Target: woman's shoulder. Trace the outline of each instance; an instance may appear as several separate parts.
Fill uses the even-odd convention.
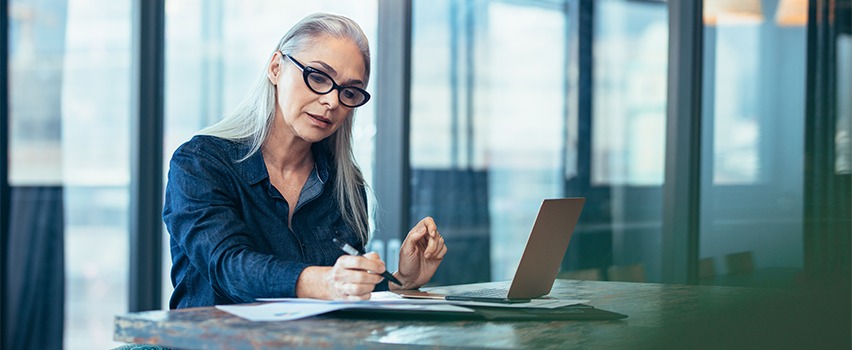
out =
[[[245,146],[239,142],[214,136],[206,135],[196,135],[177,148],[173,156],[188,155],[195,155],[208,156],[213,158],[235,160],[241,158],[244,154],[240,155],[240,151],[244,152],[247,150]]]

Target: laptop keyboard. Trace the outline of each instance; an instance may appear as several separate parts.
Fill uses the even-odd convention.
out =
[[[456,293],[453,295],[465,297],[490,298],[506,298],[508,293],[507,289],[497,288],[485,288],[464,292]]]

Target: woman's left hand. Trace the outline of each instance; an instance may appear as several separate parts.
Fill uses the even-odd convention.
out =
[[[394,274],[404,285],[400,287],[393,283],[389,283],[390,289],[416,289],[427,283],[434,274],[447,251],[443,238],[439,233],[432,217],[426,217],[410,230],[401,247],[400,251],[399,270]]]

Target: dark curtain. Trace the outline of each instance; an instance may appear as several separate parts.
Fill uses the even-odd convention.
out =
[[[64,303],[64,284],[63,191],[61,186],[37,184],[30,186],[11,187],[9,217],[7,240],[2,252],[5,282],[2,308],[4,333],[1,345],[3,349],[61,349],[63,341]],[[10,182],[35,183],[28,177],[36,168],[27,167],[45,160],[25,159],[21,155],[52,147],[61,148],[63,66],[66,47],[67,0],[17,0],[9,4],[15,11],[3,19],[7,29],[8,45],[8,79],[1,83],[8,86],[9,111],[2,111],[8,118],[8,135],[1,135],[9,144],[9,154],[2,155],[8,160],[17,159],[4,172],[17,167],[17,174],[7,173]],[[61,182],[61,175],[51,174],[55,184]]]
[[[430,281],[430,285],[443,285],[482,282],[490,281],[490,218],[488,206],[488,172],[483,170],[457,169],[420,169],[416,168],[411,171],[411,227],[427,215],[433,217],[450,251],[444,258],[441,266]]]
[[[843,287],[848,311],[852,254],[852,179],[852,175],[838,168],[836,164],[838,144],[842,138],[838,137],[838,121],[841,116],[838,110],[838,86],[849,86],[852,82],[838,80],[837,43],[840,36],[852,34],[852,0],[822,1],[811,0],[809,4],[808,39],[807,114],[805,136],[805,224],[804,235],[805,271],[810,282]]]
[[[64,316],[64,235],[63,194],[62,187],[53,186],[49,187],[12,187],[9,239],[4,256],[6,257],[7,297],[3,306],[5,325],[8,331],[3,342],[3,349],[62,349]]]

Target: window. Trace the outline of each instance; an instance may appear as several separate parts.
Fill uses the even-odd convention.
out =
[[[734,284],[741,283],[775,286],[791,286],[794,274],[803,267],[804,164],[803,159],[806,88],[807,8],[805,3],[781,1],[743,2],[746,6],[732,7],[724,1],[705,1],[702,133],[703,150],[702,161],[700,255],[715,272],[715,276],[708,276],[704,283]],[[741,281],[730,275],[745,271],[756,276],[749,281]]]
[[[542,198],[581,196],[588,200],[563,265],[563,276],[571,277],[574,270],[594,270],[595,279],[607,279],[605,271],[612,264],[644,264],[644,268],[658,271],[662,184],[666,98],[667,44],[667,13],[665,3],[625,1],[472,1],[414,1],[411,129],[412,221],[429,214],[435,217],[451,250],[473,253],[445,257],[445,265],[468,267],[464,271],[439,269],[434,284],[511,279]],[[592,27],[582,27],[588,22],[575,19],[593,13]]]
[[[14,190],[12,240],[21,243],[32,238],[31,244],[10,247],[13,256],[37,256],[39,264],[17,265],[23,272],[38,269],[44,279],[37,281],[38,289],[29,289],[21,306],[34,300],[45,305],[61,305],[64,286],[64,348],[112,348],[113,315],[127,311],[127,296],[130,124],[131,1],[92,2],[42,1],[19,0],[10,2],[9,16],[10,64],[10,184]],[[32,317],[62,318],[62,314],[35,316],[46,309],[21,311],[33,313]],[[41,337],[54,332],[49,329],[35,329]],[[9,291],[22,291],[21,285],[12,285]],[[55,265],[58,270],[43,270]]]
[[[467,266],[461,269],[440,268],[431,283],[440,284],[510,279],[523,251],[523,245],[509,242],[525,242],[542,199],[561,196],[563,190],[564,156],[566,144],[566,92],[567,18],[563,6],[538,2],[466,1],[414,1],[413,13],[411,124],[411,226],[427,215],[433,216],[452,251],[471,254],[448,254],[441,266]]]

